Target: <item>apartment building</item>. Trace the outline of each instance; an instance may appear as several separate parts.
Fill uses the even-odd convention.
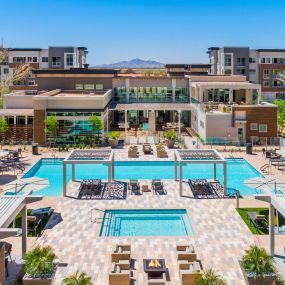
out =
[[[1,78],[0,81],[3,82],[7,76],[13,74],[14,68],[22,64],[29,63],[33,70],[36,69],[59,69],[82,68],[86,63],[87,48],[83,47],[48,47],[47,49],[35,48],[12,48],[8,49],[8,57],[6,62],[1,65],[0,74]],[[32,72],[26,79],[18,82],[14,83],[13,89],[33,90],[37,89],[35,85],[35,78]]]
[[[260,92],[261,86],[247,81],[245,76],[231,75],[184,74],[175,73],[167,76],[147,76],[121,73],[121,70],[109,69],[70,68],[72,69],[51,69],[33,70],[38,91],[34,92],[19,91],[4,96],[4,108],[0,113],[14,129],[19,129],[20,125],[27,128],[33,124],[33,134],[29,139],[44,145],[52,139],[44,131],[46,118],[53,115],[57,117],[60,127],[58,135],[58,141],[64,144],[70,144],[90,141],[92,134],[92,128],[88,119],[91,114],[99,116],[104,122],[104,134],[113,129],[127,132],[133,129],[140,128],[152,133],[163,131],[166,122],[176,122],[179,127],[177,132],[180,136],[182,129],[191,128],[203,139],[210,142],[222,142],[229,137],[237,142],[243,143],[253,139],[257,141],[262,137],[277,137],[277,107],[269,103],[261,103]]]
[[[210,74],[215,75],[242,75],[246,76],[247,80],[253,83],[261,84],[261,91],[268,101],[272,101],[276,98],[281,100],[285,99],[285,83],[282,76],[279,75],[285,74],[285,49],[251,49],[248,47],[210,47],[208,50],[210,65],[211,65]]]

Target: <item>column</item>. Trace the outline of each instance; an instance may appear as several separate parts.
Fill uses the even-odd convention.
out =
[[[75,180],[75,166],[72,162],[72,182],[76,181]]]
[[[182,181],[183,177],[182,179],[183,175],[182,170],[182,161],[180,161],[179,164],[180,168],[179,166],[180,170],[180,179],[179,184],[180,192],[180,196],[182,196],[182,188],[183,186]]]
[[[175,95],[176,83],[176,79],[172,79],[172,100],[173,104],[175,101]]]
[[[112,180],[114,181],[115,178],[113,177],[115,176],[114,169],[115,169],[114,164],[114,155],[113,153],[112,162]]]
[[[217,175],[216,168],[216,163],[214,163],[214,180],[216,180],[216,175],[217,177],[216,173]]]
[[[262,97],[261,99],[262,95],[261,89],[260,86],[257,90],[258,94],[258,103],[259,105],[262,100]]]
[[[274,229],[274,208],[270,201],[269,214],[269,229],[270,245],[270,253],[273,257],[274,254],[275,248],[275,236]]]
[[[67,193],[66,188],[66,165],[67,164],[63,163],[63,195],[65,198]]]
[[[125,81],[126,87],[126,100],[129,104],[129,95],[130,91],[129,93],[130,83],[130,79],[128,78],[126,78],[126,83]]]
[[[156,114],[154,110],[151,110],[148,114],[148,126],[150,133],[155,133],[156,129]]]
[[[27,251],[27,207],[26,204],[22,210],[21,209],[22,221],[22,252],[22,257],[24,256]]]
[[[181,135],[181,110],[178,110],[178,136],[180,139]]]
[[[175,182],[177,179],[177,157],[175,151],[174,153],[174,174]]]
[[[127,128],[128,118],[127,115],[128,117],[127,111],[126,109],[125,112],[125,136],[127,139]]]
[[[224,182],[223,180],[224,186],[223,184],[224,190],[224,196],[228,195],[227,194],[227,165],[225,161],[223,165],[224,175]]]
[[[189,92],[188,90],[189,101],[190,105],[192,102],[192,81],[193,80],[189,79]]]
[[[108,162],[108,194],[110,197],[111,193],[111,162]]]
[[[108,135],[109,129],[109,110],[107,110],[107,114],[106,123],[106,131]]]
[[[233,103],[233,89],[231,89],[233,88],[229,89],[229,103]]]

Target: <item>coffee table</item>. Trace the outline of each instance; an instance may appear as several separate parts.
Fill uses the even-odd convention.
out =
[[[150,190],[148,185],[142,185],[142,192],[151,192],[151,190]]]
[[[166,272],[166,268],[165,261],[164,259],[157,259],[161,266],[159,267],[150,267],[149,264],[151,260],[155,260],[153,259],[143,259],[144,270],[149,276],[154,277],[158,277],[162,275],[162,274]]]

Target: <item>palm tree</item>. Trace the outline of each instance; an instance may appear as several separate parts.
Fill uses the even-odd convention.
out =
[[[198,276],[197,280],[197,284],[200,285],[227,285],[227,284],[224,278],[217,274],[211,269],[207,270],[205,270],[202,274]]]
[[[273,273],[276,271],[275,268],[274,260],[273,256],[269,255],[264,248],[260,248],[255,245],[251,245],[250,249],[246,250],[246,254],[243,257],[242,261],[242,265],[246,273],[251,275],[255,278],[260,277],[264,277],[267,275],[275,274]]]
[[[95,115],[91,115],[89,118],[89,122],[92,127],[93,132],[97,135],[97,139],[95,140],[99,141],[100,133],[102,131],[103,127],[103,122],[99,117]]]
[[[81,272],[80,275],[78,271],[77,272],[65,278],[62,283],[64,285],[91,285],[93,284],[91,278],[85,272]]]

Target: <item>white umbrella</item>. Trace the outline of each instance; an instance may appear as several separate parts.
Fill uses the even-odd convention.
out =
[[[274,193],[276,189],[276,183],[277,185],[276,179],[271,178],[257,177],[256,178],[252,178],[244,180],[244,185],[253,188],[257,190],[261,190],[268,194],[274,194]]]
[[[9,183],[5,185],[4,186],[3,188],[4,192],[8,191],[12,191],[16,193],[17,193],[26,189],[32,191],[37,191],[41,190],[46,187],[49,186],[49,181],[50,180],[37,177],[31,177],[27,178],[20,178]]]

